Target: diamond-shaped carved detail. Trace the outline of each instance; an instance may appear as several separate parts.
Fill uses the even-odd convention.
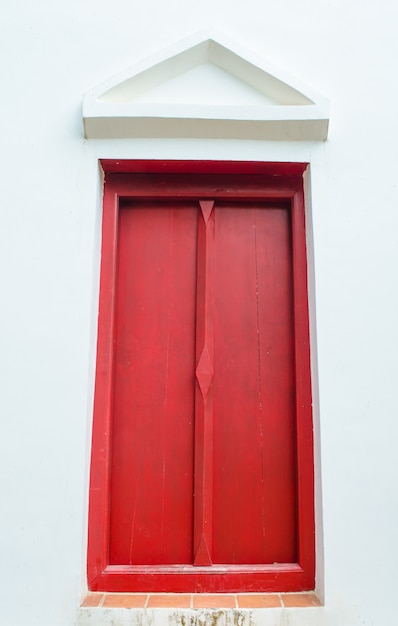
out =
[[[196,375],[201,392],[204,399],[206,398],[213,376],[213,368],[211,358],[206,345],[203,350],[196,369]]]
[[[204,220],[206,225],[207,224],[214,206],[214,201],[212,200],[201,200],[199,202]]]

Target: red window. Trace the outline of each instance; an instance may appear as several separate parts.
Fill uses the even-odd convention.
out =
[[[303,181],[304,164],[180,162],[104,162],[105,171],[99,325],[90,489],[88,572],[90,590],[112,591],[294,591],[314,588],[313,458]]]

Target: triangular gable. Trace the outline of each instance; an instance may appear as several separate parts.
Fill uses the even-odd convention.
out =
[[[200,33],[149,58],[91,90],[85,95],[83,103],[83,116],[85,136],[89,138],[178,137],[223,138],[318,141],[327,139],[329,104],[323,97],[277,70],[261,63],[250,53],[239,50],[219,35]]]

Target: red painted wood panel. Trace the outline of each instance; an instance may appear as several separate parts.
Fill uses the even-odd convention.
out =
[[[115,337],[110,510],[109,560],[110,564],[192,563],[192,524],[194,396],[196,251],[197,210],[191,203],[153,203],[126,203],[120,211],[119,228]]]
[[[290,591],[314,588],[314,523],[312,430],[304,207],[301,178],[305,164],[246,164],[239,175],[241,164],[213,163],[136,162],[117,163],[113,172],[105,177],[99,330],[90,491],[88,567],[89,589],[115,591]]]
[[[296,480],[293,305],[290,214],[288,208],[263,204],[216,204],[216,277],[214,395],[214,508],[213,563],[283,563],[296,561]]]

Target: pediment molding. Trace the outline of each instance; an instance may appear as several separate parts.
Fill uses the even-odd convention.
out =
[[[138,63],[87,92],[83,100],[83,118],[85,137],[90,138],[128,138],[149,137],[217,138],[322,141],[327,138],[329,115],[329,103],[325,98],[280,70],[260,60],[252,53],[228,41],[218,33],[203,32],[179,42]]]

